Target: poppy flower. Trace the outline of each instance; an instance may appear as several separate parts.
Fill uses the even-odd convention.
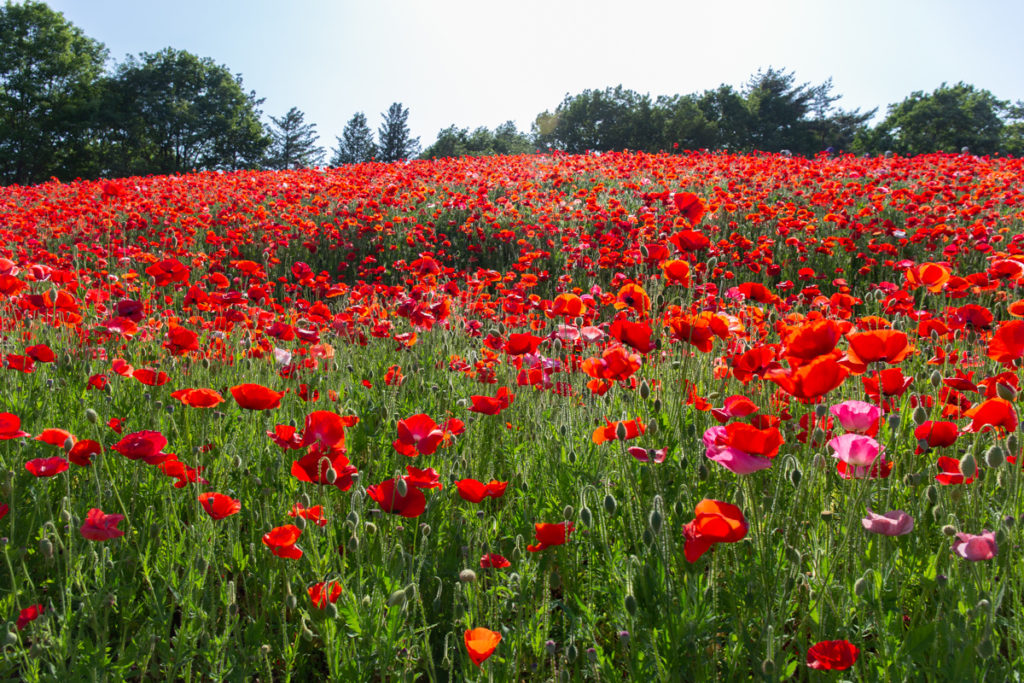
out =
[[[271,552],[276,556],[288,559],[298,559],[302,557],[303,551],[295,544],[303,532],[296,526],[290,524],[274,528],[262,536],[262,542],[271,549]]]
[[[208,515],[214,520],[219,520],[238,513],[241,509],[240,501],[232,498],[226,494],[208,492],[200,494],[198,500]]]
[[[580,366],[582,371],[589,376],[599,380],[616,381],[628,380],[641,366],[642,362],[640,354],[632,354],[625,348],[621,346],[614,346],[605,349],[600,358],[594,357],[585,359]]]
[[[835,670],[840,671],[850,669],[858,659],[861,650],[847,640],[833,640],[831,641],[823,641],[815,644],[808,649],[806,658],[807,666],[813,669],[826,670]]]
[[[536,353],[539,345],[546,338],[524,333],[512,333],[508,338],[505,344],[504,349],[508,355],[517,356],[528,354]]]
[[[545,313],[548,318],[562,317],[573,318],[583,316],[587,309],[587,307],[579,296],[569,293],[562,293],[557,296],[552,303],[551,309]]]
[[[699,198],[696,194],[689,192],[680,192],[672,194],[672,201],[676,208],[680,213],[689,223],[692,226],[696,225],[704,215],[705,209]]]
[[[644,288],[637,284],[633,283],[629,283],[620,288],[617,294],[614,305],[616,309],[632,308],[642,317],[647,317],[651,307],[651,303],[650,298]]]
[[[107,389],[110,383],[108,377],[104,374],[92,374],[87,381],[86,390],[97,390],[101,391]]]
[[[800,401],[810,403],[818,401],[825,395],[842,385],[849,373],[831,356],[821,356],[788,371],[779,369],[769,371],[765,374],[765,378],[775,383],[787,393]]]
[[[592,435],[592,442],[598,445],[605,442],[619,439],[620,435],[620,427],[624,432],[623,439],[627,440],[635,438],[645,433],[647,428],[639,418],[635,418],[624,421],[610,421],[606,419],[606,425],[595,429]]]
[[[77,440],[71,433],[66,430],[57,428],[46,428],[39,435],[34,438],[36,440],[62,449],[69,440],[74,444]]]
[[[198,335],[193,331],[178,325],[172,325],[168,331],[167,337],[162,346],[167,349],[173,356],[183,356],[190,352],[200,351]]]
[[[401,370],[401,367],[397,365],[391,365],[385,373],[384,378],[384,383],[388,386],[399,386],[406,380]]]
[[[417,414],[397,422],[397,438],[392,445],[397,452],[408,457],[415,457],[420,454],[425,455],[433,454],[439,446],[447,444],[454,435],[461,434],[464,430],[464,424],[456,419],[450,419],[443,429],[425,414]]]
[[[329,411],[315,411],[306,416],[304,429],[302,438],[299,444],[300,447],[311,447],[321,452],[344,453],[345,447],[345,428],[354,426],[359,422],[359,418],[355,416],[342,416]]]
[[[32,459],[25,463],[25,469],[36,477],[45,478],[52,477],[69,469],[68,461],[64,458],[59,456]]]
[[[161,454],[165,457],[157,464],[157,468],[166,475],[175,479],[174,488],[184,488],[187,484],[192,483],[208,484],[209,482],[200,476],[205,467],[191,467],[180,461],[178,459],[176,454]]]
[[[711,411],[713,417],[720,423],[724,424],[734,417],[744,417],[758,411],[758,406],[745,396],[739,395],[734,395],[726,398],[722,408],[713,408]]]
[[[888,396],[902,396],[912,383],[914,378],[904,376],[901,368],[895,367],[884,369],[861,378],[862,384],[869,398],[877,402]]]
[[[974,432],[985,431],[989,428],[995,428],[1001,432],[1011,433],[1017,429],[1018,421],[1016,410],[1011,402],[1001,398],[991,398],[967,411],[964,416],[972,418],[971,424],[963,430],[967,432]]]
[[[149,386],[161,386],[165,384],[169,381],[169,376],[164,372],[148,368],[140,368],[133,371],[131,376],[143,384]]]
[[[486,554],[481,557],[479,565],[482,569],[493,568],[499,569],[511,566],[511,562],[501,555],[495,554]]]
[[[21,429],[20,417],[12,413],[0,413],[0,440],[8,440],[18,438],[31,438],[31,435]]]
[[[160,432],[149,430],[143,430],[128,434],[109,448],[132,460],[141,460],[151,465],[156,465],[167,459],[169,455],[162,452],[167,443],[166,437]]]
[[[294,518],[299,517],[314,522],[318,526],[322,527],[326,525],[327,521],[323,516],[323,507],[318,505],[306,508],[299,503],[295,503],[287,515]]]
[[[124,519],[124,515],[114,514],[107,514],[96,507],[88,511],[87,516],[80,529],[81,535],[88,540],[99,541],[107,540],[123,536],[125,532],[116,527]]]
[[[492,480],[485,484],[475,479],[468,478],[457,481],[456,485],[459,496],[466,501],[474,503],[480,503],[485,498],[499,498],[504,495],[508,482],[500,482],[496,480]]]
[[[353,466],[345,455],[325,453],[311,447],[306,455],[293,462],[290,472],[297,480],[324,485],[332,485],[343,491],[347,491],[351,488],[353,481],[352,477],[358,470]]]
[[[41,604],[37,604],[21,609],[16,622],[16,626],[18,630],[22,630],[30,623],[42,615],[45,611],[45,607]]]
[[[564,544],[569,536],[574,530],[574,523],[570,522],[563,522],[559,523],[535,523],[535,538],[538,543],[526,546],[529,552],[538,552],[550,547]]]
[[[690,287],[690,267],[688,262],[678,259],[672,259],[661,262],[660,266],[666,284],[670,285],[677,284],[686,287]]]
[[[336,603],[343,590],[341,584],[336,581],[320,582],[314,584],[308,588],[308,593],[312,603],[317,609],[324,609],[328,603]]]
[[[644,462],[652,462],[660,464],[667,458],[668,447],[655,450],[641,447],[631,447],[627,449],[627,453],[639,461]]]
[[[686,560],[691,563],[695,562],[716,543],[727,543],[738,542],[746,536],[749,525],[743,514],[737,506],[712,499],[704,499],[695,507],[695,519],[683,526],[683,532],[685,540],[684,552]]]
[[[31,374],[35,369],[34,365],[35,361],[29,356],[17,354],[7,354],[3,364],[8,370],[17,371],[27,374]]]
[[[914,519],[902,510],[891,511],[880,515],[868,509],[867,511],[868,517],[861,519],[864,528],[870,532],[890,536],[906,535],[912,531],[914,526]]]
[[[113,431],[118,434],[121,434],[123,431],[123,426],[124,418],[112,418],[107,422],[107,426]]]
[[[956,542],[953,547],[953,552],[964,559],[971,561],[983,561],[993,559],[999,550],[994,533],[988,530],[983,530],[982,534],[978,535],[969,534],[960,532],[956,534]]]
[[[914,289],[921,287],[927,288],[929,292],[936,293],[940,292],[951,277],[951,269],[947,266],[935,263],[923,263],[907,269],[904,274],[909,288]]]
[[[36,362],[43,363],[51,363],[55,362],[56,358],[55,354],[49,346],[45,344],[40,344],[36,345],[30,346],[25,349],[26,355]]]
[[[936,481],[943,485],[970,484],[974,482],[976,478],[976,473],[968,478],[962,472],[960,459],[944,456],[940,456],[937,461],[937,465],[940,471],[935,477]]]
[[[98,442],[89,439],[85,439],[74,444],[67,454],[68,460],[78,466],[86,467],[92,465],[91,456],[98,455],[102,452],[102,447]]]
[[[442,489],[443,485],[440,481],[440,475],[432,468],[428,468],[422,469],[411,466],[406,466],[407,475],[403,477],[406,485],[422,489]]]
[[[286,392],[278,392],[261,385],[248,383],[234,386],[229,390],[240,408],[251,410],[268,410],[277,408]]]
[[[479,667],[487,659],[491,656],[502,638],[500,633],[483,628],[473,628],[475,629],[465,631],[464,638],[466,648],[469,655],[474,664]]]
[[[475,395],[469,396],[472,404],[468,411],[489,415],[496,415],[511,405],[515,398],[515,394],[513,394],[505,387],[500,387],[494,397]]]
[[[893,464],[887,460],[883,452],[870,466],[851,465],[841,460],[836,463],[836,468],[841,478],[845,480],[854,479],[866,479],[864,478],[876,479],[880,478],[885,479],[890,477],[893,468]]]
[[[882,447],[874,438],[860,434],[848,433],[833,438],[827,444],[833,451],[832,456],[848,465],[856,467],[866,467],[872,465],[882,452]]]
[[[608,330],[608,334],[628,346],[644,354],[648,353],[656,348],[651,340],[652,328],[648,322],[633,322],[620,317],[613,321]]]
[[[899,363],[907,357],[914,349],[905,333],[901,331],[890,329],[879,329],[855,333],[848,336],[849,346],[847,353],[847,367],[856,374],[862,373],[866,368],[868,363],[877,362],[883,362],[891,365]]]
[[[395,514],[408,518],[418,517],[425,510],[426,502],[425,496],[420,488],[413,486],[408,486],[405,495],[400,495],[396,480],[392,478],[384,481],[380,484],[368,486],[366,492],[371,499],[375,500],[384,512]]]
[[[221,403],[225,400],[221,394],[213,389],[205,388],[193,388],[191,389],[181,389],[171,393],[171,397],[177,399],[183,404],[189,407],[200,408],[206,408],[213,407]]]
[[[914,436],[918,441],[918,447],[914,454],[921,454],[934,448],[947,447],[955,443],[959,435],[959,431],[955,423],[947,421],[936,421],[928,420],[915,428]]]
[[[9,510],[9,506],[5,503],[0,503],[0,521],[8,514]]]
[[[818,320],[802,324],[788,330],[784,335],[784,355],[788,358],[798,361],[809,361],[829,354],[834,350],[842,335],[842,330],[840,324],[833,320]]]
[[[849,400],[830,407],[830,411],[844,429],[849,432],[871,436],[877,434],[882,411],[878,406],[861,401]]]
[[[695,315],[681,315],[669,318],[666,322],[671,330],[670,337],[675,340],[688,343],[703,353],[709,353],[713,347],[713,341],[716,336],[722,339],[729,337],[728,322],[720,315],[710,312],[703,312]]]
[[[737,474],[747,474],[768,468],[784,442],[777,427],[759,429],[749,424],[733,422],[726,426],[711,427],[704,432],[702,439],[705,446],[705,456]]]

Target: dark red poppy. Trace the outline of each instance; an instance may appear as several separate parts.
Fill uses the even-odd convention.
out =
[[[813,669],[842,671],[850,669],[858,659],[861,650],[847,640],[833,640],[816,643],[808,649],[806,658],[807,666]]]
[[[38,458],[30,460],[25,464],[25,469],[35,476],[42,478],[52,477],[69,469],[68,461],[64,458],[59,456],[44,458]]]
[[[8,440],[18,438],[31,438],[31,435],[21,429],[21,422],[19,417],[12,413],[0,413],[0,440]]]
[[[56,361],[56,356],[49,346],[45,344],[40,344],[28,347],[27,346],[25,353],[36,362],[43,363],[52,363]]]
[[[116,527],[125,518],[121,514],[106,514],[101,509],[93,508],[88,511],[87,516],[80,529],[81,535],[88,540],[99,541],[108,540],[123,536],[125,532]]]
[[[958,427],[955,423],[947,421],[934,421],[928,420],[915,428],[914,435],[918,442],[918,447],[914,454],[921,454],[931,449],[950,446],[957,440],[959,433]]]
[[[479,565],[482,569],[491,568],[506,568],[511,566],[511,562],[501,555],[491,553],[493,554],[486,554],[481,557]]]
[[[335,603],[339,598],[343,590],[341,584],[336,581],[320,582],[314,584],[308,588],[308,593],[312,603],[317,609],[324,609],[328,602]]]
[[[70,462],[78,466],[91,466],[91,456],[98,455],[102,452],[102,446],[94,440],[84,439],[74,444],[71,449],[67,452],[67,456]]]
[[[36,619],[45,612],[45,608],[43,604],[38,604],[21,609],[16,622],[16,626],[18,630],[23,630],[28,624]]]
[[[622,318],[618,318],[612,322],[608,331],[609,335],[638,351],[645,354],[655,349],[651,340],[652,328],[648,322],[633,322]]]
[[[545,337],[538,337],[531,334],[523,333],[512,333],[508,338],[505,344],[504,349],[507,354],[515,356],[530,353],[536,353],[540,342],[544,341]]]

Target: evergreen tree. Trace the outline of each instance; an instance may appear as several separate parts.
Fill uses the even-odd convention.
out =
[[[419,138],[411,138],[407,123],[409,111],[397,102],[392,104],[387,112],[382,114],[383,122],[378,131],[379,147],[379,161],[389,162],[411,158],[419,154],[420,148]]]
[[[272,142],[268,151],[267,164],[269,168],[280,170],[295,168],[307,168],[321,163],[326,152],[316,144],[318,137],[315,124],[305,124],[304,113],[293,106],[282,118],[271,117],[273,124],[271,131]]]
[[[365,116],[362,112],[357,112],[346,124],[341,137],[336,137],[338,145],[330,162],[331,166],[336,166],[369,162],[377,155],[377,148]]]

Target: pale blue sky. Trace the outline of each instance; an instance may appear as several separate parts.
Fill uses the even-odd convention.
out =
[[[574,0],[518,0],[500,3],[483,0],[370,0],[366,1],[268,0],[49,0],[48,4],[107,47],[113,60],[170,46],[210,58],[243,76],[245,87],[264,97],[263,112],[279,116],[295,105],[319,128],[320,144],[329,149],[353,113],[363,110],[375,132],[388,105],[399,100],[410,110],[409,125],[425,148],[446,125],[494,127],[511,118],[525,132],[539,112],[555,108],[566,94],[618,84],[653,96],[701,91],[725,83],[740,87],[760,66],[793,70],[799,82],[819,83],[831,76],[841,107],[884,110],[916,90],[931,91],[944,82],[965,81],[1009,100],[1024,99],[1024,0],[858,0],[728,0],[693,2]]]

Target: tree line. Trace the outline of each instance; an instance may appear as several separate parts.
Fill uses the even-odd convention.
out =
[[[106,177],[245,168],[285,169],[321,165],[327,157],[315,128],[297,107],[264,123],[261,99],[245,89],[241,77],[209,59],[171,48],[134,56],[108,69],[106,49],[40,0],[8,1],[0,11],[0,184],[43,182],[54,176],[64,179]],[[693,94],[652,97],[619,86],[569,95],[553,110],[538,114],[529,133],[520,132],[511,120],[494,129],[446,127],[422,154],[423,158],[560,151],[574,153],[628,149],[653,152],[695,149],[781,152],[809,155],[828,149],[856,153],[958,151],[965,147],[978,154],[1024,154],[1024,103],[1001,100],[988,91],[962,83],[941,86],[931,93],[917,92],[888,108],[885,118],[872,126],[876,112],[837,108],[831,79],[817,85],[798,82],[792,71],[770,68],[756,72],[740,89],[727,85]],[[408,109],[396,102],[382,115],[376,138],[363,111],[352,115],[332,150],[329,165],[407,159],[421,154],[419,139],[410,135]]]

